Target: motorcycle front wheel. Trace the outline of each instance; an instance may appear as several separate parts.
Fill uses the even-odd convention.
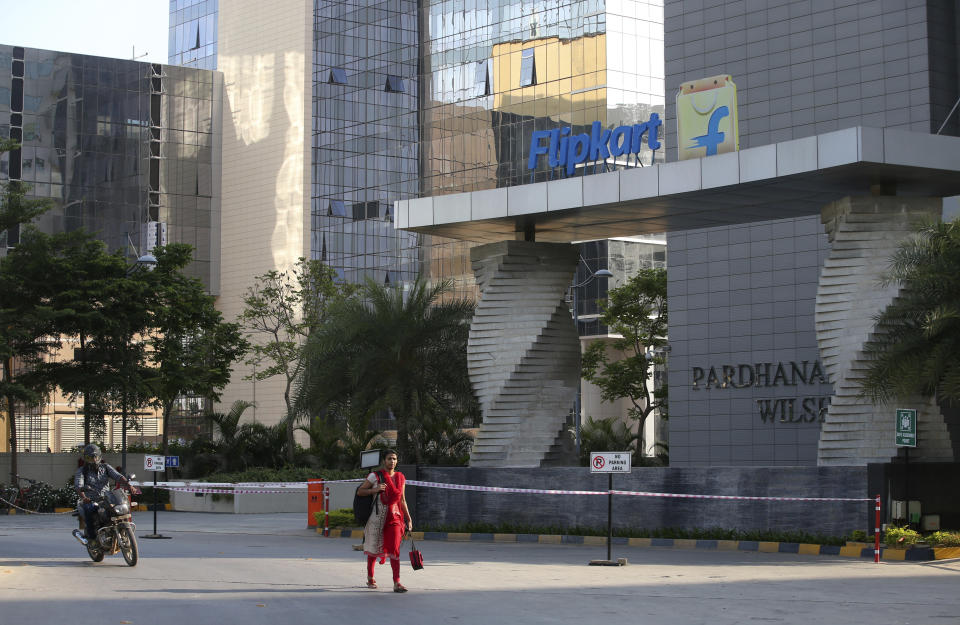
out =
[[[98,548],[92,546],[93,540],[90,545],[88,543],[87,548],[88,554],[94,562],[101,562],[104,558],[104,552]]]
[[[119,530],[119,547],[124,559],[128,566],[135,566],[138,561],[138,546],[134,532],[130,527],[121,527]]]

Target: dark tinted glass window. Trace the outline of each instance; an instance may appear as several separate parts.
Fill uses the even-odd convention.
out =
[[[405,87],[403,79],[401,77],[393,75],[388,75],[385,86],[385,90],[389,92],[395,92],[400,93],[405,92]]]

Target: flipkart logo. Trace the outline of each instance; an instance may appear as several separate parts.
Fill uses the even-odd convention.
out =
[[[722,75],[683,83],[677,95],[678,156],[681,160],[737,151],[739,146],[736,91],[736,86],[729,75]]]

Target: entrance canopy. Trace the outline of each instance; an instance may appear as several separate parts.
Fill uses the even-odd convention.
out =
[[[567,242],[690,229],[819,214],[825,204],[843,197],[867,195],[873,190],[889,195],[947,197],[960,194],[960,139],[899,130],[855,127],[824,134],[696,159],[503,188],[400,201],[395,204],[395,227],[449,238],[481,242],[509,240],[533,226],[539,242]]]

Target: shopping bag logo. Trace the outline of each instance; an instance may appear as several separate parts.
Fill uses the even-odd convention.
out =
[[[678,159],[682,160],[736,151],[739,149],[738,123],[736,92],[736,87],[730,75],[721,75],[693,81],[683,82],[677,95],[677,113]]]

